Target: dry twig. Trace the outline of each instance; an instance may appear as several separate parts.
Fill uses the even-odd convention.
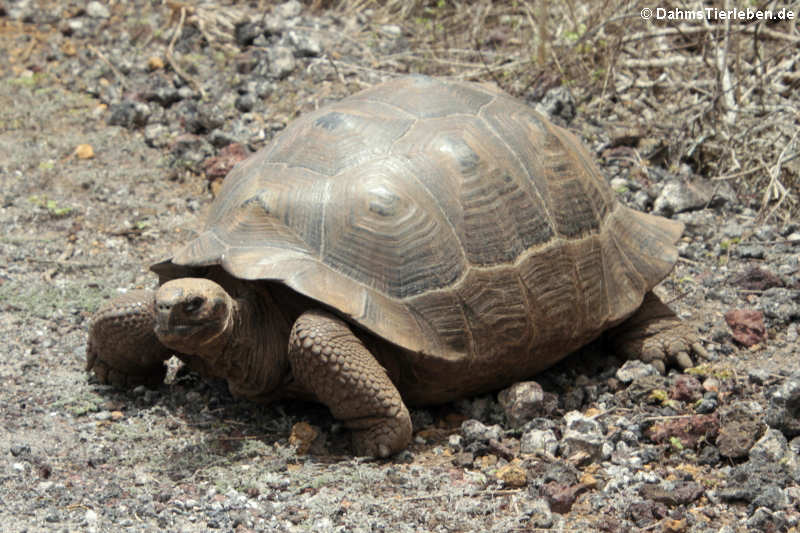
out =
[[[169,44],[165,55],[172,69],[184,80],[192,86],[192,88],[199,92],[202,100],[205,96],[203,89],[201,85],[198,81],[183,70],[177,63],[174,58],[174,46],[178,38],[180,37],[185,20],[187,7],[182,5],[180,7],[180,16],[178,24],[174,32]]]
[[[107,64],[114,74],[118,81],[125,89],[129,89],[130,85],[126,76],[101,52],[97,48],[90,44],[86,47],[93,53],[105,63]]]
[[[779,155],[777,161],[770,171],[770,181],[765,190],[762,199],[762,208],[758,218],[769,219],[781,205],[789,196],[789,192],[785,186],[780,182],[780,174],[786,152],[788,148],[794,144],[800,132],[798,129],[794,134],[789,142],[784,146]],[[769,212],[764,215],[767,205],[772,201],[776,201],[776,203]]]

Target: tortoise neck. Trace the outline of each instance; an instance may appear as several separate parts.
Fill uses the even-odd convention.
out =
[[[290,371],[288,361],[287,350],[290,327],[267,290],[249,291],[242,296],[233,299],[229,323],[220,339],[225,344],[219,345],[213,354],[199,354],[203,357],[213,358],[214,362],[208,361],[206,365],[214,369],[213,375],[227,379],[232,395],[250,398],[268,398],[282,385]]]

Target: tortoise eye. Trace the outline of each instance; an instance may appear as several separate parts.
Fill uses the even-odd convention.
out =
[[[187,313],[192,313],[201,307],[204,302],[204,298],[197,296],[188,301],[184,306],[184,311]]]

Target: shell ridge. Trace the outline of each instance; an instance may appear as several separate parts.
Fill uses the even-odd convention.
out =
[[[577,140],[573,134],[566,130],[558,127],[548,127],[550,134],[557,138],[561,148],[561,152],[568,156],[572,167],[580,169],[584,167],[583,163],[579,157],[575,147]],[[594,219],[602,223],[603,218],[597,211],[593,202],[589,201],[588,203]],[[587,190],[584,180],[576,180],[580,187],[582,192],[586,198],[591,199],[590,191]],[[570,148],[568,151],[566,148]]]
[[[484,108],[488,106],[497,101],[499,95],[490,93],[485,91],[483,93],[491,96],[489,100],[479,105],[472,116],[478,116]]]
[[[545,206],[543,213],[554,233],[557,227],[549,211],[546,207],[548,205],[543,195],[533,178],[526,165],[524,165],[519,155],[496,130],[491,123],[487,120],[483,114],[475,115],[484,123],[487,129],[508,151],[513,157],[515,162],[522,171],[528,178],[532,188],[536,195],[536,198],[531,197],[532,201],[535,205],[537,198],[540,205]],[[531,193],[526,191],[529,195]]]
[[[283,230],[297,242],[305,245],[306,252],[310,252],[313,248],[303,235],[295,227],[268,211],[268,206],[264,206],[262,194],[250,197],[239,204],[239,208],[244,208],[261,209],[266,215],[270,221],[272,221],[274,226]]]
[[[320,229],[320,247],[317,255],[320,261],[322,262],[325,255],[326,237],[326,223],[327,209],[331,192],[332,182],[329,178],[325,183],[321,209],[322,209]]]
[[[391,108],[395,110],[400,112],[407,117],[417,120],[421,118],[408,111],[397,105],[387,101],[373,98],[354,98],[353,101],[364,102],[375,104],[383,105]]]

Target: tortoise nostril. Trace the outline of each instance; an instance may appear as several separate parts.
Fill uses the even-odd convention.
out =
[[[191,299],[184,304],[183,308],[186,313],[192,313],[199,309],[204,303],[204,298],[198,296]]]

